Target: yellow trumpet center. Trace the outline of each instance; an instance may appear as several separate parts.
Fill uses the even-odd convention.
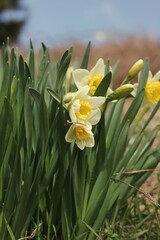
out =
[[[92,110],[92,108],[89,102],[85,100],[80,100],[80,105],[81,105],[79,109],[80,110],[75,113],[77,118],[83,120],[85,120],[91,112]]]
[[[90,133],[87,132],[83,126],[77,126],[75,129],[75,135],[77,140],[84,140],[88,138],[90,134]]]
[[[158,81],[154,81],[156,82],[149,82],[146,84],[145,91],[145,96],[148,101],[153,104],[154,104],[160,100],[160,82]]]
[[[96,75],[92,77],[91,78],[89,81],[90,91],[89,91],[91,95],[95,95],[94,94],[96,90],[103,78],[104,77],[100,74],[98,75]]]

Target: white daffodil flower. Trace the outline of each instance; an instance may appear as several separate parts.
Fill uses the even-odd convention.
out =
[[[144,103],[148,103],[152,105],[157,103],[160,99],[160,71],[159,71],[153,76],[150,70],[149,73],[149,74],[147,82],[145,88],[145,94]],[[138,83],[134,84],[134,89],[131,94],[134,96],[136,96],[137,89]]]
[[[92,131],[92,126],[88,124],[83,124],[75,123],[77,124],[72,124],[69,129],[67,133],[66,132],[65,140],[70,143],[73,142],[75,142],[80,149],[82,150],[86,147],[93,147],[95,144],[94,137]]]
[[[88,124],[94,125],[98,123],[101,117],[101,112],[100,108],[101,106],[105,101],[105,97],[92,97],[88,95],[90,89],[89,86],[85,86],[81,88],[76,92],[74,93],[69,93],[64,96],[64,102],[66,102],[67,109],[68,109],[71,120],[74,123],[86,122]]]
[[[100,58],[97,62],[95,66],[89,71],[85,69],[77,69],[72,72],[72,76],[75,83],[78,89],[87,85],[90,87],[89,94],[93,96],[98,86],[104,77],[105,73],[105,65],[103,59]]]

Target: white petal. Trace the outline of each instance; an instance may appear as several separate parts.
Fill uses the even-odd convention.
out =
[[[88,139],[87,138],[85,143],[87,148],[88,147],[93,147],[95,144],[94,138],[92,134]]]
[[[153,81],[159,81],[160,79],[160,71],[158,71],[153,77]]]
[[[91,88],[87,85],[84,86],[77,91],[75,95],[73,100],[76,99],[86,99],[88,97],[88,93],[90,89]]]
[[[78,110],[79,111],[81,104],[80,106],[80,102],[78,98],[77,100],[72,103],[74,104],[71,104],[71,106],[69,110],[69,114],[72,122],[74,123],[77,122],[77,118],[75,114]]]
[[[90,135],[94,134],[92,132],[92,128],[91,124],[85,124],[84,122],[84,127],[87,132],[91,134]]]
[[[92,111],[92,112],[86,120],[88,120],[86,121],[90,123],[88,124],[95,125],[99,122],[99,121],[101,117],[101,112],[99,108],[95,109],[97,110]]]
[[[86,139],[81,141],[80,140],[76,140],[76,143],[78,147],[82,150],[86,147],[93,147],[95,144],[94,137],[92,132],[90,132],[90,136]],[[86,126],[85,129],[87,130]]]
[[[88,100],[93,109],[100,107],[105,101],[105,97],[88,97]]]
[[[105,67],[104,62],[102,58],[100,58],[97,62],[95,66],[93,67],[91,71],[91,75],[97,75],[101,74],[103,77],[105,73]]]
[[[85,142],[86,141],[76,141],[76,143],[79,149],[80,148],[82,151],[84,149],[86,145]]]
[[[71,92],[66,94],[65,93],[63,100],[66,102],[70,102],[75,95],[76,93]]]
[[[108,88],[106,95],[107,96],[112,93],[113,93],[113,90],[110,88]]]
[[[65,140],[70,143],[74,141],[75,141],[74,127],[74,125],[72,124],[69,129],[65,136]]]
[[[138,83],[135,83],[133,86],[134,88],[132,92],[130,94],[134,97],[136,97],[138,85]]]
[[[72,74],[73,79],[78,89],[79,89],[84,86],[88,84],[88,80],[90,76],[90,72],[88,70],[84,69],[77,69],[73,71]]]
[[[153,76],[151,70],[150,72],[149,70],[148,81],[152,81]]]

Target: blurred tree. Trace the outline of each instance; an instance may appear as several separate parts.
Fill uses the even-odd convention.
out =
[[[9,37],[10,41],[16,41],[20,32],[20,31],[26,20],[26,9],[25,9],[21,6],[20,5],[20,1],[18,0],[0,0],[0,45],[2,45],[2,43],[6,42],[7,37]]]
[[[16,0],[3,0],[1,1],[0,2],[0,10],[2,10],[6,8],[12,8],[16,6],[18,1]]]

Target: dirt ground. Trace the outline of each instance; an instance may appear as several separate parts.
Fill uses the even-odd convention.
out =
[[[120,65],[114,80],[114,87],[118,86],[122,82],[126,75],[130,67],[139,59],[149,59],[150,69],[154,75],[160,68],[160,40],[158,40],[153,37],[132,36],[119,43],[107,43],[102,45],[98,47],[91,46],[90,58],[89,63],[89,68],[93,67],[98,58],[103,58],[105,62],[108,58],[112,67],[115,64],[117,60],[120,60]],[[158,202],[158,195],[160,192],[160,164],[157,171],[153,172],[146,182],[146,183],[142,185],[141,190],[155,201]],[[77,42],[77,43],[57,49],[52,49],[52,57],[55,59],[60,59],[62,55],[66,50],[68,46],[68,48],[73,47],[73,55],[72,59],[81,62],[86,46],[83,45]]]

